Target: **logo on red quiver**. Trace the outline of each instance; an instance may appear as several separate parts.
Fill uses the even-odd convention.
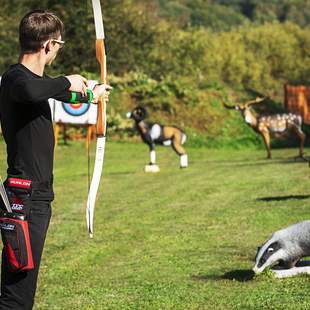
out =
[[[1,230],[2,229],[8,231],[13,231],[15,229],[15,225],[6,223],[0,223]]]
[[[22,211],[24,208],[24,204],[22,200],[16,196],[14,198],[13,196],[12,204],[11,208],[13,209],[11,210],[18,211]]]
[[[8,186],[15,187],[23,188],[26,189],[30,189],[32,181],[30,180],[15,178],[8,178]]]

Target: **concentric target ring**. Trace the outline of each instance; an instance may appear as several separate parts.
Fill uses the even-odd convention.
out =
[[[90,104],[82,103],[74,103],[76,104],[70,103],[62,103],[63,108],[65,112],[72,116],[80,116],[84,114],[89,110],[90,106]]]

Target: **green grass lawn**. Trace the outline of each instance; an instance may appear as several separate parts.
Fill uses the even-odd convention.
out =
[[[214,150],[203,148],[189,148],[189,169],[180,170],[178,157],[168,148],[158,148],[157,157],[161,171],[157,174],[144,174],[143,168],[149,157],[147,147],[141,143],[119,143],[107,141],[105,165],[95,209],[94,239],[90,240],[86,229],[85,210],[87,195],[87,153],[83,142],[58,147],[55,154],[55,186],[56,198],[53,204],[53,215],[43,257],[35,309],[61,310],[80,309],[181,309],[185,310],[200,309],[267,309],[309,309],[309,279],[305,276],[279,280],[274,278],[267,273],[254,278],[252,272],[257,247],[276,230],[305,219],[309,219],[310,191],[310,170],[304,162],[293,161],[298,149],[273,150],[273,160],[265,160],[265,150]],[[5,176],[5,148],[1,142],[1,175]],[[94,144],[91,151],[91,161],[94,161]]]

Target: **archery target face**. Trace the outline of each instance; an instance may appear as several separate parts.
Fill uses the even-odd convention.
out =
[[[62,106],[65,112],[72,116],[80,116],[87,112],[89,110],[90,104],[80,103],[75,104],[69,103],[62,103]]]
[[[74,124],[96,124],[97,120],[97,105],[95,104],[78,103],[74,104],[70,103],[66,103],[51,99],[54,101],[54,105],[51,101],[50,104],[53,116],[53,121],[57,123]],[[98,83],[98,81],[90,80],[88,82],[88,88],[91,89]]]

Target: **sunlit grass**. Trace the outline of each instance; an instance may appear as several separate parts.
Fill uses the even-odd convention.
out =
[[[310,170],[304,162],[295,162],[296,149],[274,150],[274,160],[265,160],[265,150],[214,150],[202,148],[188,148],[190,167],[180,171],[178,157],[168,148],[158,148],[157,157],[161,172],[157,174],[144,174],[143,167],[148,161],[148,151],[146,145],[131,143],[118,143],[107,141],[106,160],[95,211],[94,240],[88,238],[85,221],[85,205],[87,197],[87,153],[82,142],[58,147],[55,156],[55,186],[56,198],[53,204],[53,215],[43,257],[35,310],[52,309],[185,309],[306,309],[309,292],[307,277],[278,280],[266,275],[254,278],[251,271],[257,247],[276,230],[287,225],[309,218],[310,186]],[[5,160],[4,145],[1,143],[1,175],[5,174]],[[91,154],[93,163],[94,145]]]

